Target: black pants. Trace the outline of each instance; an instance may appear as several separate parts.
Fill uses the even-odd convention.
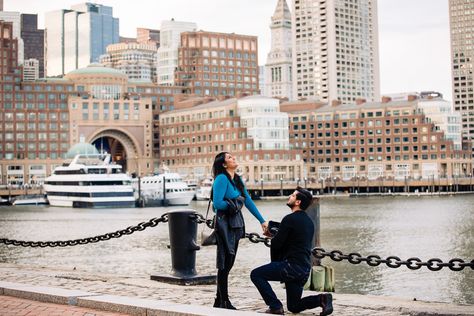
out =
[[[257,288],[265,302],[271,309],[277,309],[283,306],[272,289],[268,281],[280,281],[285,283],[287,298],[287,306],[289,311],[293,313],[298,313],[304,310],[315,308],[321,306],[321,295],[313,295],[302,298],[303,287],[309,275],[309,268],[300,266],[295,264],[291,264],[286,261],[277,261],[258,267],[251,272],[251,279]]]
[[[238,238],[235,243],[235,254],[231,254],[226,251],[224,257],[224,266],[222,269],[218,269],[217,278],[217,293],[216,295],[219,301],[225,301],[229,300],[228,293],[228,277],[231,270],[234,264],[237,252],[239,240]]]

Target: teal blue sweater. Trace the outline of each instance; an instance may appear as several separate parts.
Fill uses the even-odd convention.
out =
[[[225,174],[220,174],[214,179],[213,186],[213,199],[214,211],[224,211],[228,209],[228,205],[224,198],[233,199],[239,196],[240,192],[236,186],[233,181],[229,181]],[[244,190],[245,204],[246,208],[251,212],[260,223],[264,223],[265,221],[244,186]]]

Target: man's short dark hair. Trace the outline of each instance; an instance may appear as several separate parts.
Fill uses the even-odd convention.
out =
[[[312,193],[307,190],[303,188],[298,186],[296,189],[297,193],[296,198],[298,200],[300,200],[300,207],[302,210],[306,210],[311,204],[313,199]]]

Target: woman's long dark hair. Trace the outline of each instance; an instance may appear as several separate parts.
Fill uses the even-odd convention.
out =
[[[223,174],[228,178],[229,182],[234,183],[239,191],[240,191],[241,195],[245,197],[244,192],[244,185],[240,176],[236,173],[234,173],[234,179],[232,179],[224,166],[225,162],[225,157],[228,152],[221,152],[215,156],[214,162],[212,168],[212,173],[214,180],[218,175]]]

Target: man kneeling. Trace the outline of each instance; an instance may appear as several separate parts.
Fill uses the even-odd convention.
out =
[[[284,314],[284,310],[281,301],[277,298],[268,281],[279,281],[285,283],[287,298],[287,306],[289,311],[293,313],[298,313],[304,310],[310,309],[318,307],[322,307],[321,316],[329,315],[333,312],[332,299],[332,294],[324,294],[309,296],[302,298],[303,287],[309,276],[311,268],[311,250],[314,232],[314,226],[312,221],[305,211],[312,202],[312,194],[308,191],[298,186],[295,191],[290,195],[287,204],[292,213],[284,217],[275,236],[271,240],[271,263],[258,267],[251,272],[251,279],[257,288],[269,308],[265,313],[274,314]]]

